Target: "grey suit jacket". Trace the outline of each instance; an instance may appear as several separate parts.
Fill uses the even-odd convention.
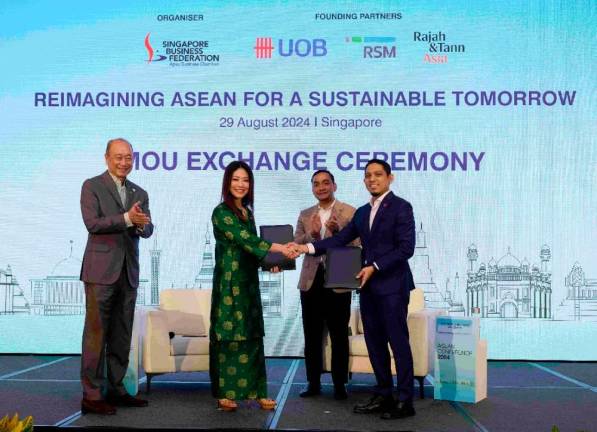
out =
[[[299,244],[305,244],[317,241],[311,235],[311,219],[314,213],[318,212],[318,204],[301,211],[296,226],[294,241]],[[312,286],[321,258],[306,254],[304,257],[298,287],[301,291],[308,291]],[[355,213],[355,208],[345,203],[336,200],[332,212],[331,216],[336,216],[338,221],[339,229],[341,229],[349,223]],[[326,229],[324,239],[333,235],[333,233]],[[334,289],[335,292],[345,292],[348,290],[338,289]],[[354,244],[359,245],[358,239]]]
[[[84,223],[88,231],[88,239],[83,259],[80,278],[83,282],[107,285],[115,283],[119,277],[125,262],[129,282],[132,287],[138,287],[139,275],[139,237],[149,238],[153,231],[153,224],[147,224],[142,232],[133,227],[127,228],[123,214],[138,200],[143,212],[150,216],[148,195],[146,191],[127,179],[125,183],[127,197],[126,210],[122,204],[114,182],[108,171],[100,175],[87,180],[83,184],[81,194],[81,210]]]

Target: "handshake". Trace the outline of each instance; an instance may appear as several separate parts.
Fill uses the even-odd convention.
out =
[[[282,253],[287,259],[295,259],[301,255],[309,252],[307,245],[303,245],[293,242],[289,242],[285,244],[277,243],[272,243],[271,252]],[[375,265],[368,265],[360,269],[354,278],[360,281],[359,288],[363,288],[376,271]],[[281,268],[277,266],[271,268],[270,272],[276,273],[280,272]]]
[[[301,245],[293,242],[289,242],[285,244],[273,243],[270,251],[276,253],[282,253],[286,258],[291,259],[295,259],[302,254],[308,253],[308,247],[305,245]]]

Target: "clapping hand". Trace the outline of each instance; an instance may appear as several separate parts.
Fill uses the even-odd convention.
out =
[[[319,239],[321,236],[321,231],[322,225],[321,220],[319,214],[319,212],[315,212],[311,217],[311,236],[315,239]]]
[[[140,201],[136,201],[132,206],[128,212],[129,219],[133,224],[142,229],[146,225],[150,223],[150,218],[143,211],[140,206]]]
[[[339,226],[337,218],[334,214],[328,220],[325,225],[328,230],[333,234],[339,230]]]

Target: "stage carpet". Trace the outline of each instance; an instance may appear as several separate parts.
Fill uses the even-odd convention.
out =
[[[0,355],[0,415],[18,412],[22,417],[33,414],[36,430],[55,430],[67,427],[73,429],[119,429],[124,428],[206,430],[334,430],[359,431],[363,430],[460,431],[551,431],[554,425],[562,431],[597,431],[597,363],[497,361],[488,363],[488,398],[477,405],[433,400],[432,377],[425,381],[425,399],[415,399],[416,417],[400,420],[382,420],[376,415],[359,415],[352,412],[353,404],[368,399],[374,376],[366,374],[354,374],[348,385],[349,399],[344,401],[335,401],[329,373],[323,376],[323,395],[306,399],[300,398],[299,393],[306,382],[303,359],[272,358],[267,360],[269,394],[279,402],[275,412],[264,412],[255,405],[242,405],[235,413],[219,412],[210,393],[208,373],[184,373],[163,375],[153,378],[151,393],[146,395],[144,376],[140,385],[140,396],[149,399],[150,405],[146,408],[120,408],[115,416],[80,415],[79,356]]]

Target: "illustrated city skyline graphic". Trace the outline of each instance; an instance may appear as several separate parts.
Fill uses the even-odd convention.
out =
[[[465,271],[446,277],[443,285],[436,283],[432,270],[433,257],[428,248],[427,235],[421,224],[417,229],[415,254],[410,261],[416,286],[423,289],[427,308],[444,310],[452,316],[467,316],[476,315],[483,319],[511,320],[526,319],[573,321],[597,321],[597,278],[588,278],[580,264],[576,262],[562,282],[566,292],[565,298],[557,305],[553,304],[552,276],[550,272],[551,250],[546,244],[538,249],[539,264],[531,264],[526,258],[521,261],[508,249],[500,259],[496,260],[492,257],[486,263],[480,260],[479,250],[475,244],[469,246],[467,252],[468,264]],[[74,244],[71,239],[68,256],[58,261],[47,276],[29,280],[30,294],[25,292],[9,264],[0,271],[0,315],[35,315],[48,316],[85,315],[84,285],[79,279],[81,260],[74,255]],[[281,355],[288,352],[299,353],[302,348],[302,322],[300,318],[300,294],[294,285],[284,283],[284,273],[272,273],[259,270],[259,276],[266,331],[266,350],[269,355]],[[203,247],[197,273],[193,280],[181,286],[164,287],[160,282],[160,269],[162,254],[155,236],[150,247],[149,279],[141,277],[138,290],[137,305],[143,307],[159,306],[159,294],[162,289],[211,289],[214,266],[213,238],[210,229],[206,226]],[[353,297],[353,308],[359,307],[356,292]]]

